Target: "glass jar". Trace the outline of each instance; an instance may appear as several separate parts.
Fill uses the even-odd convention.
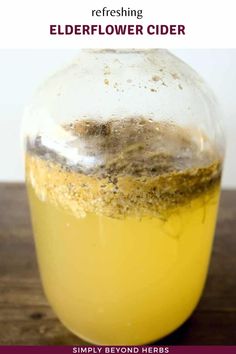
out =
[[[186,64],[165,50],[82,50],[74,62],[48,79],[41,87],[26,110],[24,124],[26,179],[41,277],[47,298],[60,320],[75,334],[92,343],[111,345],[136,345],[151,342],[168,334],[182,324],[191,314],[199,300],[205,282],[211,250],[218,205],[223,157],[223,142],[219,121],[219,110],[214,97],[201,78]]]

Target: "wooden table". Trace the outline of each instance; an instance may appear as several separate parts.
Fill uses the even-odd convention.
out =
[[[0,345],[80,345],[86,343],[75,336],[62,326],[50,308],[43,294],[39,277],[27,204],[24,184],[13,184],[1,183],[0,188]],[[204,294],[198,307],[190,319],[180,328],[172,334],[156,344],[191,345],[196,344],[201,345],[208,344],[225,345],[236,344],[236,191],[224,191],[222,195],[220,211],[210,270]]]

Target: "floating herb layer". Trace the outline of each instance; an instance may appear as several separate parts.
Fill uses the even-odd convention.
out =
[[[27,178],[41,200],[46,200],[70,210],[79,217],[83,217],[88,213],[95,213],[117,218],[128,216],[142,217],[146,216],[167,218],[176,208],[187,203],[205,193],[211,193],[219,184],[221,172],[221,159],[218,151],[203,134],[196,130],[184,128],[168,122],[157,122],[139,117],[120,120],[111,120],[105,123],[93,120],[80,120],[64,125],[63,129],[70,138],[66,147],[67,151],[76,151],[77,159],[73,152],[73,159],[67,154],[63,155],[60,151],[45,146],[41,135],[28,141],[26,162]]]

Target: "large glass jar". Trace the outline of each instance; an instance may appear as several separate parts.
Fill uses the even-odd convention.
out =
[[[80,337],[97,344],[120,345],[144,344],[161,338],[180,326],[191,314],[199,300],[206,278],[215,225],[220,189],[220,181],[223,157],[223,143],[218,121],[219,112],[213,95],[200,77],[186,64],[165,50],[82,50],[74,62],[48,79],[38,91],[26,110],[24,123],[26,178],[36,245],[41,276],[47,298],[60,320],[73,332]]]

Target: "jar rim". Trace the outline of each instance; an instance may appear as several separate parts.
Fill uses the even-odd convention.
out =
[[[162,51],[165,51],[165,49],[159,48],[84,48],[80,50],[85,53],[92,54],[135,54],[150,53]]]

